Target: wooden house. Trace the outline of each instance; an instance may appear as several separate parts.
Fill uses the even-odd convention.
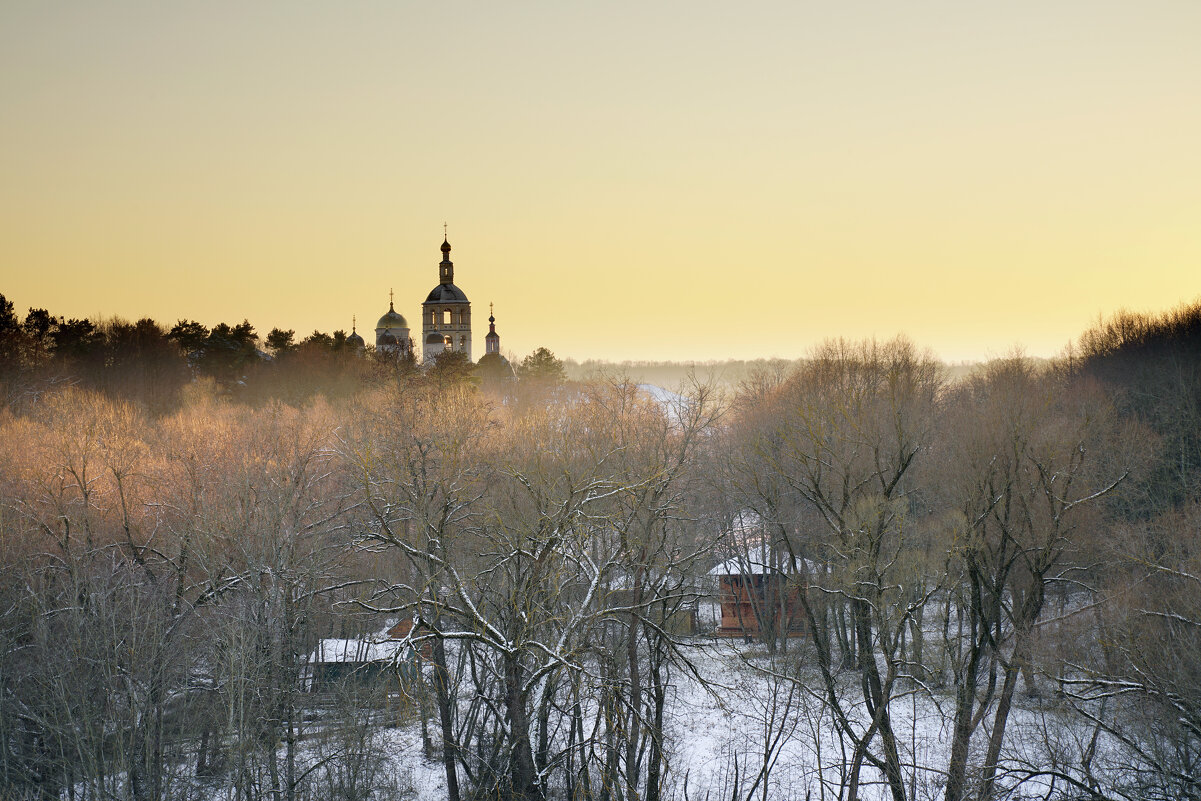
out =
[[[715,632],[719,636],[758,638],[765,628],[790,637],[804,636],[807,630],[805,615],[800,602],[801,576],[790,567],[787,559],[774,557],[766,546],[756,545],[745,554],[728,559],[709,571],[709,575],[716,578],[720,611],[720,621]]]
[[[365,685],[382,681],[395,677],[403,681],[417,669],[417,662],[409,643],[395,639],[347,639],[327,638],[319,641],[307,661],[305,687],[310,692],[323,692],[350,683]]]

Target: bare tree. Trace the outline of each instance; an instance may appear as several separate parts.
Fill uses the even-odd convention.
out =
[[[854,743],[847,787],[849,798],[858,798],[862,766],[868,763],[881,771],[895,801],[906,798],[903,769],[891,712],[901,675],[909,673],[901,643],[938,585],[925,587],[925,566],[908,558],[908,544],[921,529],[914,519],[921,513],[913,487],[914,466],[932,441],[941,373],[933,360],[902,340],[886,344],[832,342],[824,346],[779,389],[769,394],[768,425],[756,426],[751,443],[760,461],[745,497],[764,512],[767,522],[779,525],[776,546],[788,552],[794,571],[804,576],[797,593],[808,619],[827,702],[841,731]],[[859,673],[864,719],[846,705],[839,689],[839,663],[824,632],[829,625],[839,628],[843,651]],[[805,537],[784,514],[807,507],[821,526],[823,537]],[[827,566],[820,572],[809,568],[810,563]]]
[[[397,611],[416,617],[413,642],[431,641],[448,787],[458,794],[460,774],[476,787],[489,787],[518,798],[541,798],[558,782],[607,798],[619,783],[625,796],[658,798],[664,775],[663,718],[666,704],[668,659],[676,649],[671,627],[695,591],[686,581],[684,566],[704,553],[686,537],[681,512],[687,468],[713,413],[703,397],[666,411],[625,382],[582,387],[578,393],[508,413],[489,409],[469,390],[433,391],[389,398],[364,425],[346,431],[343,448],[359,477],[370,519],[367,545],[402,551],[410,561],[410,574],[391,583],[383,594]],[[450,689],[466,679],[473,689],[465,708]],[[447,653],[458,653],[458,677],[452,679]],[[601,716],[585,731],[584,706]]]
[[[980,772],[979,798],[994,796],[999,763],[1018,678],[1024,673],[1033,692],[1031,645],[1051,585],[1070,580],[1075,564],[1068,558],[1085,530],[1095,525],[1099,499],[1114,490],[1127,473],[1106,454],[1116,438],[1116,420],[1106,399],[1088,387],[1064,386],[1051,374],[1039,374],[1030,362],[1015,357],[992,364],[985,373],[963,386],[955,401],[959,418],[950,447],[954,449],[951,480],[960,496],[962,529],[952,556],[963,576],[953,599],[961,625],[949,633],[956,683],[956,710],[946,793],[948,801],[964,798],[970,740],[986,714],[991,715],[991,726]]]

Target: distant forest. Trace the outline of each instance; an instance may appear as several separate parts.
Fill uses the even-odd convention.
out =
[[[134,322],[117,319],[95,321],[55,316],[45,309],[29,309],[23,319],[16,315],[13,304],[0,294],[0,376],[11,402],[19,392],[36,392],[65,383],[134,402],[157,414],[178,409],[184,401],[184,389],[200,380],[220,395],[252,404],[276,399],[295,402],[315,396],[342,397],[403,375],[411,382],[454,383],[460,381],[488,382],[510,376],[490,373],[488,364],[474,366],[461,354],[441,353],[429,370],[418,371],[415,356],[380,353],[372,344],[358,345],[341,329],[329,334],[317,331],[299,340],[293,330],[274,329],[261,338],[249,320],[237,324],[219,323],[210,328],[192,320],[180,320],[169,328],[147,317]],[[536,378],[561,377],[565,365],[546,348],[539,348],[513,366],[516,373]]]
[[[277,399],[295,401],[316,395],[342,396],[397,374],[415,374],[415,360],[387,358],[370,344],[360,353],[342,329],[328,334],[317,330],[300,339],[293,330],[273,329],[262,337],[247,319],[238,324],[219,323],[210,328],[191,320],[181,320],[169,327],[146,317],[134,322],[117,319],[95,320],[57,317],[45,309],[29,309],[23,318],[16,314],[12,303],[0,294],[0,367],[9,387],[51,385],[64,381],[142,403],[151,410],[162,411],[178,407],[183,387],[198,378],[209,378],[221,393],[249,402]],[[800,361],[772,358],[749,360],[713,360],[704,362],[571,360],[546,360],[555,354],[542,347],[514,365],[516,371],[539,374],[549,363],[552,371],[576,381],[619,375],[632,381],[673,389],[695,380],[732,388],[764,371],[785,371]],[[435,381],[473,377],[463,360],[449,355],[430,378]],[[945,367],[951,379],[966,375],[974,366],[962,363]]]
[[[1120,313],[1096,323],[1059,359],[1039,362],[1014,355],[953,373],[907,340],[823,343],[804,359],[704,365],[565,363],[543,347],[516,363],[516,381],[449,356],[428,367],[349,347],[345,336],[272,331],[261,340],[252,325],[66,320],[36,309],[21,317],[0,297],[0,798],[292,801],[426,798],[622,801],[794,799],[1201,799],[1201,301],[1160,314]],[[687,767],[697,740],[723,736],[712,721],[701,737],[680,730],[686,706],[701,697],[728,711],[734,691],[754,730],[714,752],[704,779]],[[408,780],[399,756],[406,741],[440,781],[435,795]],[[700,610],[720,606],[738,635],[723,652]],[[387,630],[388,657],[373,656]]]

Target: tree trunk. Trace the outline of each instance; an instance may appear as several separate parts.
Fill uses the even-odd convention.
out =
[[[965,788],[968,751],[972,734],[977,724],[976,713],[977,684],[980,664],[987,647],[986,634],[990,623],[982,618],[983,612],[978,583],[973,580],[968,612],[969,657],[956,689],[956,705],[950,757],[944,801],[962,801]],[[961,643],[965,634],[960,630]],[[944,627],[944,636],[949,631]]]
[[[453,728],[453,710],[449,690],[449,672],[447,668],[444,640],[439,636],[434,639],[432,651],[434,667],[433,675],[436,699],[440,720],[442,740],[442,759],[447,782],[448,801],[459,801],[460,797],[456,765],[458,751]]]
[[[979,795],[980,801],[990,801],[995,790],[995,778],[1007,720],[1012,704],[1012,699],[1020,669],[1020,664],[1015,650],[1015,655],[1004,669],[1004,680],[994,716],[993,730],[990,737],[983,769],[981,787]]]
[[[289,699],[287,703],[285,739],[286,744],[285,783],[285,796],[287,801],[295,801],[296,797],[297,774],[296,767],[297,735],[295,724],[295,699],[289,691]]]
[[[640,665],[638,655],[638,640],[641,628],[637,608],[642,599],[641,576],[636,579],[633,603],[635,609],[630,611],[629,629],[627,633],[626,648],[629,676],[629,697],[625,747],[625,771],[626,797],[633,801],[637,801],[640,776],[639,742],[641,735],[641,714],[642,694]]]
[[[541,801],[542,795],[534,762],[530,739],[530,726],[522,687],[524,674],[517,655],[509,653],[504,655],[505,695],[506,710],[509,718],[509,731],[512,751],[511,778],[513,798],[522,801]]]
[[[646,801],[659,801],[663,756],[663,724],[666,695],[666,688],[663,680],[661,659],[653,656],[650,675],[654,706],[653,729],[650,733],[650,750],[646,788]]]
[[[889,699],[881,681],[872,646],[871,607],[867,601],[858,600],[851,603],[857,635],[859,655],[859,668],[863,674],[863,689],[869,712],[879,721],[878,727],[884,752],[885,773],[894,801],[905,801],[906,796],[894,732],[888,707]]]

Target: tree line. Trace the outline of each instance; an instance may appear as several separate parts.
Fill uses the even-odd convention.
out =
[[[261,338],[249,320],[234,324],[222,322],[210,327],[186,318],[169,327],[147,317],[134,322],[115,318],[101,321],[55,316],[45,309],[30,308],[23,318],[17,315],[12,302],[0,294],[0,389],[10,405],[47,387],[69,384],[98,391],[108,396],[142,404],[156,414],[179,409],[185,388],[197,377],[211,381],[220,393],[240,401],[256,404],[276,400],[298,403],[315,396],[342,397],[403,375],[442,384],[465,381],[501,383],[511,375],[495,364],[473,365],[462,353],[439,354],[432,365],[419,372],[414,350],[397,354],[378,352],[373,344],[358,345],[344,330],[317,331],[298,339],[295,331],[275,328]],[[542,383],[563,379],[563,362],[542,346],[514,366],[516,373]]]
[[[829,728],[842,750],[796,797],[998,799],[1035,791],[1060,798],[1201,798],[1201,555],[1197,547],[1201,458],[1193,414],[1201,397],[1201,305],[1149,318],[1104,320],[1062,359],[1045,366],[1017,356],[992,361],[961,381],[907,340],[825,343],[799,364],[761,364],[730,394],[696,381],[663,401],[618,376],[564,383],[561,371],[500,389],[393,368],[327,393],[319,387],[249,402],[192,364],[170,404],[92,383],[11,367],[0,432],[0,783],[13,798],[401,798],[408,789],[390,756],[395,731],[416,731],[453,799],[779,798],[778,755],[803,724]],[[722,788],[689,786],[671,724],[679,686],[692,681],[722,693],[702,655],[716,646],[690,620],[715,594],[707,573],[719,562],[751,564],[764,554],[779,582],[750,595],[757,643],[737,651],[764,687],[758,745],[735,755]],[[408,648],[388,681],[314,694],[312,653],[323,638],[364,638],[400,620]],[[920,750],[905,715],[919,699],[941,714],[940,750]],[[1034,704],[1044,711],[1036,733],[1013,722]],[[792,615],[802,616],[806,637],[789,637]]]

